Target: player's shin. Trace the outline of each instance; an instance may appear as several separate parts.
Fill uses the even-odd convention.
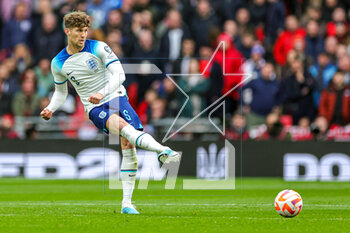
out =
[[[134,148],[130,149],[122,150],[123,160],[122,158],[121,171],[121,176],[123,191],[123,198],[122,205],[131,205],[131,200],[135,184],[137,167],[137,163],[136,148]]]
[[[137,146],[141,148],[159,153],[160,153],[167,149],[167,147],[165,147],[157,142],[152,136],[144,132],[139,131],[134,128],[133,126],[129,125],[122,127],[121,133],[121,137],[122,136],[127,139],[128,139],[128,141]]]

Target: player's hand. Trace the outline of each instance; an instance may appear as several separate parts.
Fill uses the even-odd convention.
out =
[[[96,93],[92,95],[88,98],[88,100],[89,102],[94,104],[98,104],[104,97],[101,93]]]
[[[44,108],[41,112],[40,114],[43,119],[48,120],[52,117],[53,112],[46,108]]]

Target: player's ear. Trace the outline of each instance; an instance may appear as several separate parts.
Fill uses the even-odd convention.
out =
[[[69,28],[65,28],[64,31],[67,36],[71,34],[69,33],[71,33]]]

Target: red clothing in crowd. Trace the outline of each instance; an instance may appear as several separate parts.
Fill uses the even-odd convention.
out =
[[[246,130],[241,133],[230,129],[227,129],[225,133],[225,138],[231,140],[249,140],[250,138],[249,132],[247,131]]]
[[[210,77],[210,71],[213,64],[211,61],[210,63],[209,63],[209,59],[200,59],[199,62],[199,69],[201,74],[204,70],[203,77],[207,79],[208,78]],[[209,64],[208,66],[208,62]]]
[[[331,86],[323,91],[322,91],[320,100],[319,111],[319,115],[323,116],[327,119],[329,123],[331,123],[334,115],[336,102],[337,100],[337,91]],[[342,108],[342,116],[345,124],[350,123],[350,88],[347,86],[348,87],[344,87],[343,93]]]
[[[328,23],[327,24],[326,29],[326,33],[327,37],[329,36],[333,36],[337,38],[339,42],[342,42],[346,37],[348,30],[348,24],[345,22],[343,22],[337,23],[333,21]],[[343,27],[343,31],[340,32],[338,27],[339,27],[341,26]]]
[[[218,42],[223,41],[227,41],[231,44],[230,48],[229,48],[224,51],[222,50],[223,46],[218,50],[214,57],[214,61],[218,63],[223,69],[223,74],[239,74],[243,72],[241,66],[243,65],[244,59],[242,55],[235,47],[230,36],[223,33],[218,36]],[[226,93],[242,81],[242,75],[224,75],[222,94]],[[228,96],[230,96],[237,100],[239,97],[238,87],[236,90],[231,92]],[[225,63],[224,60],[224,52],[225,54]]]
[[[306,33],[305,29],[299,28],[293,32],[287,31],[282,32],[277,39],[275,45],[273,49],[273,54],[275,59],[278,64],[283,66],[286,64],[288,52],[294,48],[294,44],[297,39],[300,38],[304,39],[306,35]]]

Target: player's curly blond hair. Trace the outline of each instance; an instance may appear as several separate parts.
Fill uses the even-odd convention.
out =
[[[71,28],[69,29],[76,27],[80,28],[85,27],[90,27],[90,16],[85,13],[86,12],[79,11],[75,11],[65,15],[63,19],[65,27],[66,28]]]

